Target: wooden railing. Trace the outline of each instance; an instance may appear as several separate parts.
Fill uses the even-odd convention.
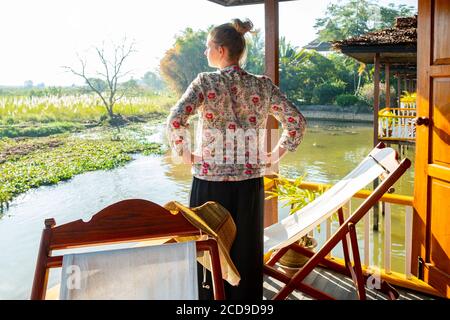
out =
[[[370,218],[371,212],[365,215],[363,222],[363,244],[360,248],[360,255],[363,259],[362,264],[365,273],[379,273],[380,277],[395,285],[430,294],[439,295],[436,290],[424,282],[413,276],[411,268],[412,248],[412,230],[413,208],[413,197],[411,196],[392,194],[384,194],[380,200],[381,205],[384,206],[384,236],[383,240],[384,246],[384,259],[381,267],[372,265],[370,261],[370,246],[371,242],[370,233],[371,228],[370,223]],[[391,209],[391,205],[399,205],[404,206],[405,214],[405,233],[404,242],[405,260],[402,272],[393,271],[391,266],[392,258]],[[311,182],[302,182],[300,187],[308,190],[315,191],[330,187],[330,185]],[[326,221],[326,241],[332,236],[332,217]],[[361,199],[365,199],[371,194],[371,190],[360,190],[354,196],[354,198]],[[276,181],[265,178],[265,189],[268,190],[274,187]],[[350,200],[344,207],[344,213],[346,219],[352,211]],[[329,254],[328,258],[344,265],[344,260]]]
[[[378,124],[378,138],[381,140],[414,141],[416,133],[415,130],[414,119],[416,116],[416,109],[414,103],[403,104],[406,107],[400,108],[384,108],[379,111]]]

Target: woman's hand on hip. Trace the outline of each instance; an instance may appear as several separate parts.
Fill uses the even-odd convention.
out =
[[[200,163],[202,159],[202,157],[194,153],[193,153],[189,150],[185,149],[184,151],[183,149],[183,163],[185,164],[189,164],[191,165],[196,163]]]

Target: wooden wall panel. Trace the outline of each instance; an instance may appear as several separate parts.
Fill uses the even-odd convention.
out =
[[[450,263],[443,263],[444,261],[448,261],[450,256],[450,183],[436,179],[432,179],[431,182],[431,237],[430,241],[431,247],[431,253],[430,262],[436,265],[439,265],[441,270],[450,275]]]
[[[418,87],[417,96],[418,116],[427,120],[416,126],[416,154],[413,229],[412,272],[418,272],[419,277],[439,291],[444,296],[450,299],[450,238],[449,234],[450,218],[450,0],[419,0],[418,13]],[[416,263],[419,258],[421,263]]]
[[[433,26],[434,32],[433,40],[434,38],[434,52],[433,56],[434,60],[434,64],[450,64],[450,20],[446,18],[450,16],[450,0],[434,0],[434,22]]]
[[[450,90],[450,78],[433,78],[433,100],[432,119],[433,123],[432,130],[432,163],[435,163],[446,166],[450,168],[450,154],[448,147],[450,144],[450,101],[448,98]],[[450,37],[449,42],[450,44]]]

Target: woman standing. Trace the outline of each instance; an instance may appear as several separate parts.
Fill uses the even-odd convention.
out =
[[[219,69],[215,72],[205,72],[198,74],[177,103],[172,109],[167,121],[168,140],[174,152],[183,158],[184,162],[192,164],[193,181],[190,196],[190,207],[200,206],[207,201],[216,201],[231,212],[237,228],[237,234],[230,254],[241,276],[240,284],[235,287],[225,284],[226,298],[235,300],[248,299],[262,299],[263,287],[263,236],[264,190],[263,178],[269,166],[278,162],[287,150],[294,151],[301,142],[305,130],[306,122],[303,116],[270,79],[264,76],[250,74],[240,67],[245,55],[246,44],[244,35],[253,28],[252,21],[235,19],[230,22],[213,28],[208,35],[205,52],[209,66]],[[260,142],[265,142],[265,133],[266,122],[269,115],[273,115],[281,123],[283,130],[282,136],[273,150],[268,154]],[[198,149],[191,154],[187,120],[193,114],[199,114],[198,134]],[[212,289],[203,283],[199,285],[200,299],[212,298]],[[211,284],[210,274],[199,268],[199,281]]]

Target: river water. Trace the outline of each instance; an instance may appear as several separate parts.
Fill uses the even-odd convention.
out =
[[[0,218],[0,299],[29,299],[41,233],[45,218],[54,217],[58,225],[79,219],[88,220],[94,214],[103,208],[117,201],[132,198],[146,199],[162,205],[174,199],[188,205],[189,191],[192,180],[189,166],[172,164],[170,153],[162,156],[151,156],[135,155],[134,160],[122,167],[107,171],[88,172],[52,186],[45,186],[31,190],[19,196],[12,201],[9,208]],[[310,121],[305,139],[296,152],[287,154],[282,160],[279,173],[291,178],[306,174],[305,180],[310,181],[328,183],[336,182],[358,164],[371,149],[372,143],[372,126],[368,124],[317,122]],[[404,209],[393,205],[392,214],[392,270],[403,272],[404,258]],[[381,215],[379,232],[371,232],[371,253],[370,260],[372,264],[383,267],[383,250],[382,246],[383,232]],[[413,166],[395,186],[395,192],[399,194],[413,195]],[[164,141],[163,126],[158,126],[157,133],[147,137],[151,141]],[[314,231],[320,245],[324,240],[326,228],[322,227],[320,231]],[[52,272],[49,281],[49,288],[59,281],[59,272]],[[290,211],[279,202],[279,218],[286,217]],[[410,147],[405,155],[414,161],[414,148]],[[358,226],[358,238],[362,247],[362,226]],[[343,254],[339,248],[332,252],[339,257]],[[336,228],[337,224],[333,222],[332,228]]]

